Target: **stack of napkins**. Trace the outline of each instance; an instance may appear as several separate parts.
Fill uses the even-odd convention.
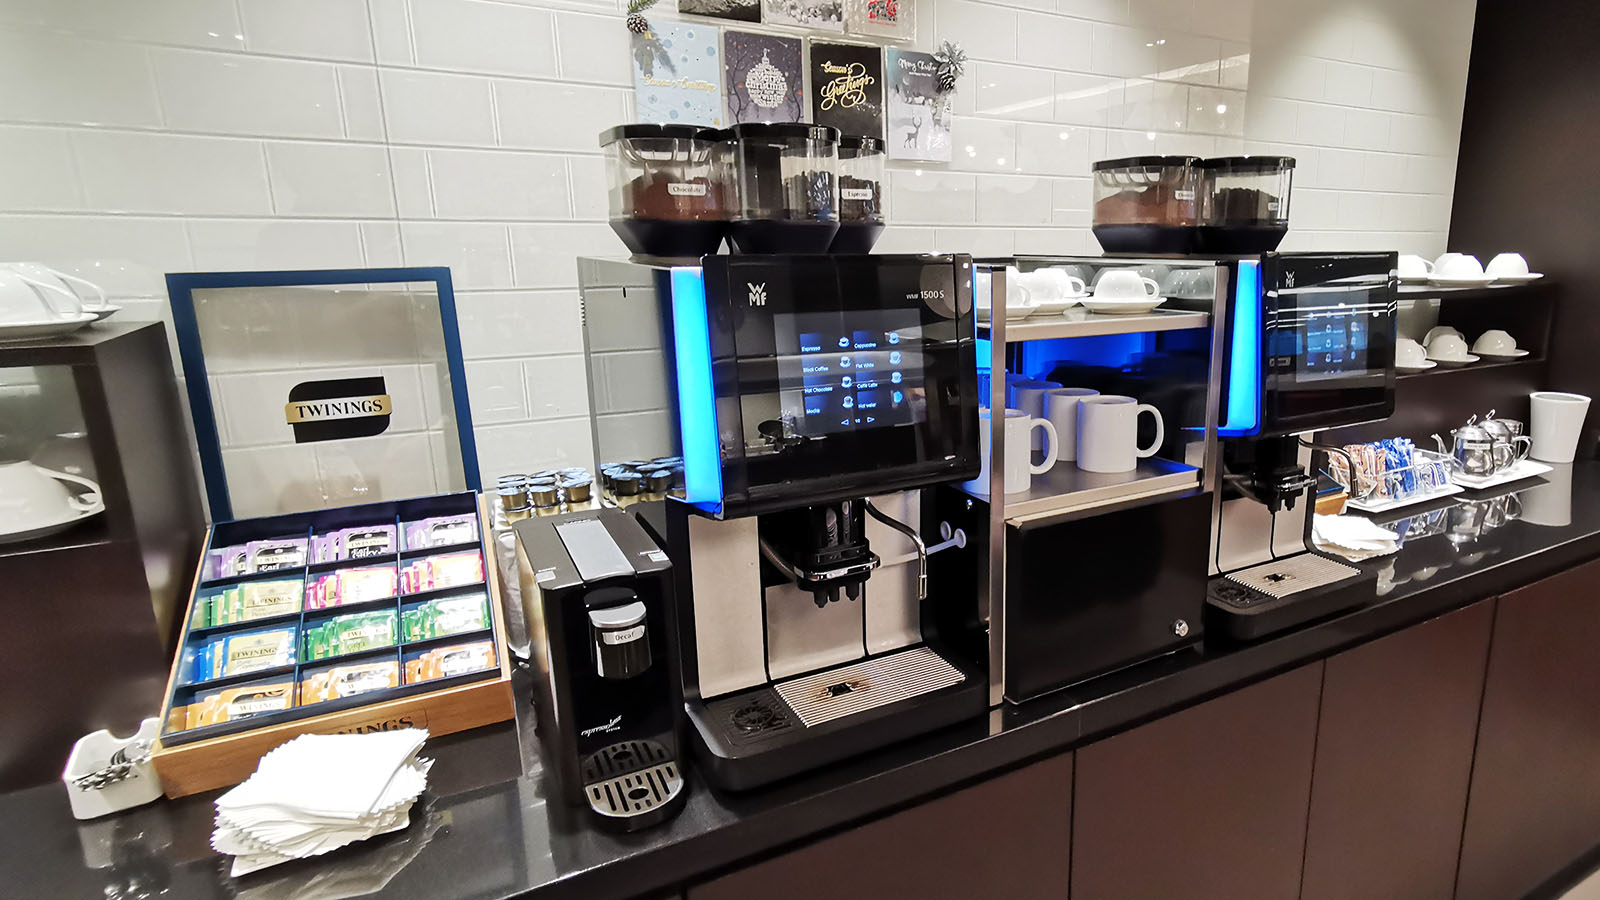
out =
[[[1314,516],[1313,527],[1313,542],[1317,549],[1338,555],[1351,561],[1360,561],[1394,553],[1400,548],[1398,535],[1362,517],[1319,515]]]
[[[235,856],[231,874],[238,876],[293,859],[317,856],[359,840],[407,828],[411,806],[425,787],[431,761],[417,756],[429,734],[425,729],[402,730],[358,735],[302,735],[264,755],[253,776],[217,799],[216,826],[211,845],[219,852]]]

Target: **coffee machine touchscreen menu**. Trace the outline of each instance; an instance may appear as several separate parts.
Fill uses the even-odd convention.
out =
[[[1300,367],[1300,380],[1314,380],[1352,374],[1364,374],[1367,367],[1367,316],[1363,315],[1330,315],[1309,319],[1303,330],[1305,344]]]
[[[889,427],[923,421],[926,416],[923,400],[924,379],[919,312],[913,309],[781,314],[774,315],[783,411],[797,434],[816,436],[858,429]]]

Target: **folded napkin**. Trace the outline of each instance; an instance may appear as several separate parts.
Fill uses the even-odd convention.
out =
[[[1317,549],[1340,556],[1351,561],[1360,561],[1396,553],[1400,547],[1398,535],[1362,517],[1338,515],[1314,515],[1312,540]]]
[[[431,761],[417,756],[429,734],[420,728],[358,735],[302,735],[265,754],[252,777],[218,798],[213,849],[235,857],[232,873],[236,876],[285,861],[323,854],[362,839],[407,828],[411,806],[425,788]]]

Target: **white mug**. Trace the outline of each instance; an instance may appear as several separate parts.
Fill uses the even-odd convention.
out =
[[[9,540],[8,535],[15,535],[93,515],[104,510],[98,485],[88,479],[40,468],[27,461],[0,464],[0,529],[0,543]],[[73,496],[62,483],[66,481],[88,488],[88,492],[80,496]]]
[[[1397,276],[1402,279],[1422,280],[1433,272],[1433,263],[1419,256],[1408,254],[1399,256],[1397,267]]]
[[[1013,383],[1011,387],[1012,400],[1011,407],[1022,411],[1033,419],[1045,419],[1045,397],[1048,392],[1062,387],[1060,383],[1043,380],[1027,380]],[[1043,447],[1043,435],[1035,430],[1031,440],[1031,449],[1037,450]]]
[[[1443,274],[1439,271],[1444,268],[1446,264],[1462,256],[1460,252],[1447,252],[1437,257],[1433,264],[1433,272]]]
[[[1397,366],[1406,369],[1424,369],[1429,367],[1424,348],[1417,342],[1408,338],[1402,337],[1397,340],[1395,352]]]
[[[1531,394],[1530,434],[1532,438],[1531,457],[1544,462],[1565,464],[1574,462],[1584,420],[1592,398],[1579,394],[1549,391],[1538,391]]]
[[[1467,343],[1459,334],[1451,333],[1441,333],[1428,342],[1427,349],[1427,354],[1430,359],[1448,362],[1475,362],[1478,358],[1468,353]]]
[[[84,311],[76,294],[59,284],[52,284],[0,266],[0,324],[32,324],[77,319]]]
[[[1439,278],[1452,279],[1470,279],[1483,277],[1484,272],[1481,262],[1474,256],[1457,253],[1448,253],[1441,257],[1435,265],[1434,275]]]
[[[1005,494],[1025,493],[1031,486],[1031,476],[1048,471],[1058,459],[1059,439],[1053,426],[1047,419],[1035,419],[1020,410],[1008,409],[1004,411],[1005,420],[1003,474]],[[978,478],[968,484],[983,492],[988,492],[992,468],[992,410],[981,410],[979,431],[981,467]],[[1043,429],[1048,438],[1048,446],[1042,462],[1037,465],[1031,464],[1030,433],[1037,429]]]
[[[1485,273],[1496,278],[1523,276],[1529,275],[1529,267],[1524,257],[1518,253],[1510,252],[1497,254],[1485,267]]]
[[[88,280],[39,263],[25,262],[0,264],[0,268],[7,269],[36,283],[41,283],[58,292],[63,290],[72,296],[78,311],[100,311],[109,307],[105,291],[98,285]],[[79,287],[96,297],[93,303],[83,302]]]
[[[1152,405],[1140,403],[1132,397],[1116,395],[1104,395],[1082,398],[1079,402],[1077,466],[1088,472],[1107,473],[1129,472],[1136,468],[1138,459],[1153,456],[1164,441],[1164,423],[1159,410]],[[1138,414],[1147,412],[1155,418],[1156,435],[1150,446],[1141,448],[1137,443],[1137,428]]]
[[[1059,457],[1061,461],[1075,461],[1077,457],[1078,406],[1081,398],[1100,395],[1096,389],[1064,387],[1048,391],[1045,398],[1045,415],[1054,427],[1058,437],[1061,450]]]
[[[1422,342],[1425,346],[1431,344],[1436,337],[1445,334],[1451,334],[1464,339],[1464,335],[1457,329],[1452,326],[1437,325],[1427,331]]]
[[[1131,269],[1116,269],[1103,272],[1094,288],[1094,299],[1129,300],[1155,299],[1160,296],[1160,286],[1158,282]]]
[[[1514,355],[1518,348],[1515,340],[1507,331],[1496,329],[1490,329],[1479,336],[1472,346],[1472,353],[1496,356],[1507,356]]]

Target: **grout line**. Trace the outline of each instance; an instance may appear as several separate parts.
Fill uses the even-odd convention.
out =
[[[273,184],[271,168],[267,153],[266,142],[258,143],[259,153],[264,175],[267,192],[268,205],[274,220],[279,220],[278,212]]]

